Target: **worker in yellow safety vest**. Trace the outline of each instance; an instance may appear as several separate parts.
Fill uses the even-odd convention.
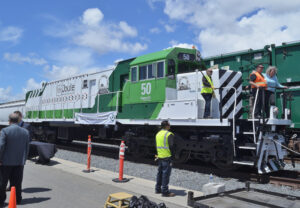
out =
[[[170,197],[175,196],[175,194],[169,191],[169,190],[168,186],[171,173],[172,165],[171,157],[172,155],[170,147],[172,147],[174,143],[174,134],[168,130],[170,130],[170,123],[166,120],[165,120],[161,122],[161,129],[156,135],[156,147],[157,151],[158,167],[157,177],[156,180],[155,193],[159,194],[161,193],[163,197]]]
[[[250,79],[249,83],[251,84],[251,89],[252,97],[255,99],[257,91],[258,89],[257,99],[255,108],[254,113],[255,118],[260,118],[262,114],[261,114],[263,103],[264,96],[263,95],[264,89],[265,91],[267,87],[267,83],[263,75],[262,74],[264,67],[262,64],[258,64],[255,71],[253,71],[250,75]],[[253,104],[253,109],[254,107],[254,102]]]
[[[204,114],[203,118],[208,118],[210,117],[211,105],[211,101],[212,97],[214,94],[214,88],[211,76],[213,72],[212,69],[207,69],[206,71],[206,75],[203,75],[202,80],[202,85],[201,94],[203,97],[205,101],[205,107]]]

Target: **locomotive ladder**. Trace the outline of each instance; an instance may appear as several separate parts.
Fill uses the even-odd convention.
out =
[[[254,114],[256,106],[258,95],[260,89],[258,88],[256,92],[252,112],[249,113],[252,113],[252,118],[250,119],[248,119],[248,121],[252,121],[252,131],[247,132],[243,132],[243,134],[248,135],[252,135],[253,137],[253,143],[246,144],[245,146],[238,146],[239,149],[242,149],[246,151],[255,152],[257,155],[257,145],[258,141],[261,141],[262,135],[262,131],[259,131],[258,139],[257,140],[256,129],[256,124],[257,120],[258,122],[261,120],[254,117]],[[233,164],[237,164],[242,165],[252,166],[256,165],[256,162],[254,161],[246,161],[237,160],[233,161]],[[261,149],[261,144],[260,147],[259,149]]]

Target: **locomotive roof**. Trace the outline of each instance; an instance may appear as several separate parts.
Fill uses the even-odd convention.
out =
[[[148,62],[156,61],[168,58],[168,56],[170,56],[175,50],[175,54],[178,50],[179,52],[188,53],[195,53],[195,49],[189,49],[185,48],[173,47],[174,48],[169,48],[164,50],[152,53],[144,55],[138,57],[130,63],[131,66],[140,64]]]
[[[144,55],[138,57],[129,64],[131,65],[136,65],[138,64],[147,62],[156,60],[165,59],[174,48],[170,48],[168,49],[167,49],[160,51]]]

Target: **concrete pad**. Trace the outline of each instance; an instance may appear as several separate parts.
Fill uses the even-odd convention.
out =
[[[148,180],[131,176],[125,175],[124,174],[124,178],[128,178],[131,180],[126,183],[116,183],[111,180],[118,177],[118,173],[102,169],[91,167],[91,168],[95,172],[87,173],[82,172],[82,170],[86,169],[86,165],[81,164],[65,160],[58,158],[53,158],[52,160],[58,163],[53,167],[61,170],[67,172],[80,176],[90,179],[95,180],[101,183],[110,185],[119,188],[126,190],[130,192],[138,193],[138,195],[145,195],[145,196],[160,200],[164,202],[169,202],[178,205],[182,207],[187,207],[187,195],[188,191],[193,191],[195,196],[203,196],[203,193],[198,191],[186,189],[181,187],[171,186],[170,184],[169,188],[172,192],[176,193],[176,197],[163,197],[159,194],[154,194],[155,181]]]
[[[127,190],[117,186],[116,184],[112,185],[100,181],[97,174],[102,175],[100,170],[92,174],[85,174],[81,172],[83,166],[78,166],[75,164],[69,164],[71,168],[63,164],[61,159],[60,161],[51,161],[50,165],[38,165],[31,161],[28,161],[24,169],[23,190],[23,197],[22,204],[16,207],[29,208],[51,208],[55,207],[72,208],[94,208],[103,207],[106,200],[110,193],[125,192],[139,197],[141,194],[135,191]],[[169,208],[176,208],[187,207],[168,202],[147,196],[152,201],[158,203],[164,202]],[[7,197],[6,202],[8,202],[10,192],[7,192]],[[107,181],[111,181],[111,175],[110,178],[106,178]],[[78,171],[79,175],[76,168],[80,168]]]

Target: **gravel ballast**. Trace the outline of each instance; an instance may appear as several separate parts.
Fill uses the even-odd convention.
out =
[[[209,175],[196,172],[189,171],[173,168],[170,179],[170,185],[172,185],[194,190],[201,191],[204,184],[208,183],[209,179]],[[136,163],[125,161],[124,168],[124,174],[142,178],[149,180],[155,181],[156,179],[157,166],[145,164]],[[115,172],[118,172],[119,166],[119,160],[105,157],[92,155],[91,163],[91,167],[95,167]],[[258,184],[252,183],[251,187],[259,189],[271,191],[289,195],[300,196],[300,190],[293,190],[292,188],[284,186],[277,186],[269,184]],[[55,157],[79,163],[86,164],[86,154],[75,152],[68,151],[59,149],[55,156]],[[239,181],[235,179],[225,179],[218,177],[214,176],[213,181],[219,183],[224,183],[227,191],[239,188],[245,187],[245,183]],[[291,165],[287,164],[286,169],[294,169]],[[300,165],[296,163],[296,169],[300,171]]]

